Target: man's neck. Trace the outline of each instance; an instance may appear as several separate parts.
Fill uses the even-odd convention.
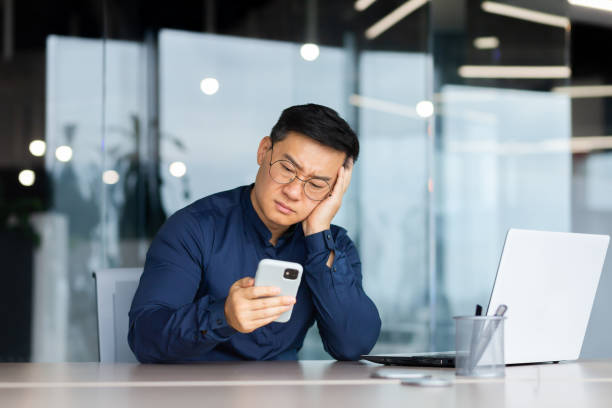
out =
[[[267,220],[264,215],[255,196],[254,186],[250,193],[250,199],[254,209],[257,215],[271,233],[270,243],[273,245],[276,245],[278,238],[284,234],[288,229],[290,227],[281,226],[272,223]]]

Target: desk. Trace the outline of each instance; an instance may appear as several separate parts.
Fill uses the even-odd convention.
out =
[[[612,360],[603,360],[510,367],[506,369],[506,378],[498,379],[457,378],[452,387],[432,388],[402,385],[396,380],[374,379],[369,375],[380,366],[362,362],[305,361],[299,362],[247,362],[207,363],[188,365],[159,365],[72,363],[45,364],[37,363],[0,363],[0,407],[98,407],[111,408],[132,407],[163,408],[202,407],[276,408],[305,407],[313,408],[326,407],[342,408],[363,407],[383,408],[397,406],[425,408],[430,407],[612,407]],[[438,375],[454,377],[453,369],[425,369]]]

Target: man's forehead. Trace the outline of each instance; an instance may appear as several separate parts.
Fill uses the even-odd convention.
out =
[[[309,155],[311,154],[328,156],[328,160],[333,161],[337,158],[344,158],[346,154],[329,146],[327,146],[309,137],[299,133],[290,131],[284,139],[274,144],[274,151],[278,150],[282,153],[287,153],[294,156],[299,155]]]
[[[333,176],[338,167],[344,162],[345,153],[321,144],[316,141],[305,136],[301,137],[288,137],[274,144],[274,150],[275,156],[283,156],[274,159],[278,160],[281,158],[289,160],[293,162],[304,171],[315,173],[320,176]]]
[[[290,145],[292,146],[277,146],[275,143],[274,148],[275,156],[277,153],[284,156],[288,156],[295,161],[300,162],[296,164],[307,166],[315,166],[319,167],[328,165],[331,166],[336,166],[344,161],[345,153],[330,148],[326,149],[309,148],[306,146]]]

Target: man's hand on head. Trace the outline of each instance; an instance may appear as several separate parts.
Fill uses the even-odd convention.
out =
[[[296,301],[295,297],[285,296],[278,296],[281,290],[277,287],[254,287],[254,278],[246,277],[237,281],[231,286],[226,300],[224,309],[227,323],[236,330],[242,333],[249,333],[276,320],[280,315],[290,309]]]
[[[346,166],[341,166],[338,171],[337,179],[330,196],[321,201],[314,209],[311,213],[302,223],[304,234],[306,236],[330,229],[331,221],[338,211],[342,203],[342,199],[349,186],[353,169],[353,160],[351,157],[347,162]]]

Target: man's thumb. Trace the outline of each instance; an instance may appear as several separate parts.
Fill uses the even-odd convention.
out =
[[[253,286],[254,282],[253,278],[249,277],[245,277],[237,281],[238,285],[243,288],[247,288]]]

